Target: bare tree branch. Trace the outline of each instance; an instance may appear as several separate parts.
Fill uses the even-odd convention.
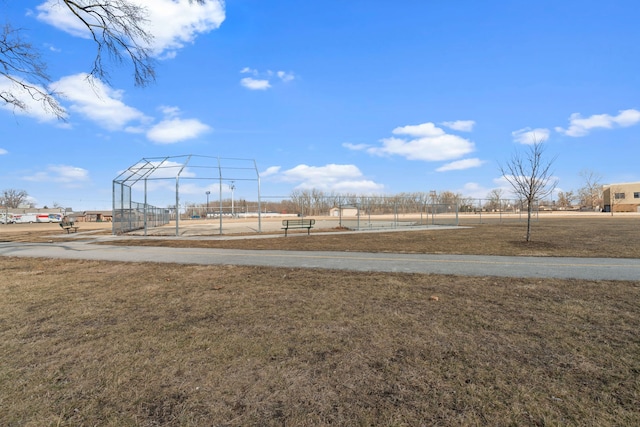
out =
[[[109,82],[109,76],[105,57],[119,65],[127,60],[132,63],[135,85],[144,86],[155,81],[155,64],[150,47],[154,37],[144,28],[147,21],[147,10],[132,0],[59,0],[60,7],[65,7],[87,28],[96,46],[96,53],[90,75]],[[66,114],[63,108],[56,100],[56,93],[47,89],[51,80],[46,71],[46,66],[39,51],[20,37],[20,30],[14,30],[10,25],[6,25],[0,34],[0,76],[9,80],[13,89],[0,89],[0,101],[13,106],[17,109],[25,111],[29,108],[22,95],[25,95],[42,104],[45,110],[51,112],[60,119],[64,119]],[[190,0],[191,3],[205,4],[208,0]]]
[[[63,0],[64,5],[81,21],[90,33],[96,45],[97,50],[92,69],[89,74],[109,82],[109,75],[106,69],[103,57],[105,53],[115,62],[120,63],[127,57],[132,63],[134,70],[134,78],[136,85],[143,86],[155,80],[155,69],[149,46],[154,38],[144,29],[147,13],[144,8],[127,0],[114,0],[99,2],[91,0]]]
[[[46,72],[46,65],[41,60],[39,52],[30,44],[22,40],[20,30],[13,29],[8,23],[2,29],[0,36],[0,75],[6,78],[11,84],[12,89],[5,88],[0,90],[0,100],[20,110],[29,109],[22,95],[27,95],[37,102],[41,103],[43,108],[60,118],[64,118],[65,114],[64,110],[57,101],[54,92],[45,89],[50,80]]]
[[[589,206],[594,210],[603,203],[602,186],[601,182],[603,177],[597,172],[590,170],[582,170],[579,174],[584,181],[584,185],[578,190],[581,206]]]

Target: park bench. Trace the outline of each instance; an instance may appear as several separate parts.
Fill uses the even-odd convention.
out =
[[[68,232],[66,233],[69,234],[70,232],[74,232],[75,233],[80,228],[77,226],[75,226],[73,222],[60,222],[59,224],[62,229]]]
[[[285,230],[285,236],[287,236],[288,229],[301,229],[305,228],[308,230],[308,234],[310,234],[310,230],[315,223],[315,219],[297,219],[295,220],[283,220],[282,223],[283,227],[281,228]]]

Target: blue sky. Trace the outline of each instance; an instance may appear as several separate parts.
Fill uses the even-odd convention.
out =
[[[640,106],[640,6],[636,1],[540,0],[533,2],[502,0],[402,0],[395,2],[376,0],[232,0],[189,6],[187,1],[136,0],[148,7],[150,28],[156,37],[153,46],[157,59],[157,82],[145,88],[134,87],[129,65],[112,66],[110,84],[98,81],[90,89],[83,78],[93,62],[94,45],[67,19],[44,1],[3,1],[5,19],[25,31],[22,35],[42,52],[49,65],[49,73],[69,116],[64,123],[34,107],[25,113],[0,107],[0,189],[25,189],[37,206],[57,204],[79,210],[111,208],[112,179],[142,158],[195,154],[206,156],[254,159],[260,172],[262,197],[287,196],[294,190],[314,188],[328,192],[368,194],[396,194],[402,192],[451,191],[482,199],[492,188],[508,188],[497,167],[534,137],[545,142],[548,156],[557,156],[554,169],[560,191],[576,190],[582,185],[581,170],[598,172],[605,182],[640,181],[639,160]],[[218,182],[195,181],[182,195],[182,202],[204,203],[207,189],[217,194]],[[255,198],[255,183],[236,183],[235,197]],[[156,205],[165,203],[164,196],[157,196]]]

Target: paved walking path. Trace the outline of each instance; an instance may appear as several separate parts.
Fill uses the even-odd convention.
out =
[[[370,271],[449,274],[458,275],[549,278],[568,278],[594,280],[625,280],[640,281],[640,259],[563,258],[449,255],[371,253],[341,252],[245,250],[127,246],[95,245],[85,241],[37,243],[0,243],[0,256],[36,257],[134,262],[152,262],[215,265],[225,264],[350,270],[355,271]]]

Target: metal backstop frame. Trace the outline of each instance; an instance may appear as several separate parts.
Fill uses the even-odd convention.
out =
[[[113,181],[113,218],[112,231],[114,235],[136,230],[144,229],[146,236],[148,227],[155,227],[168,224],[172,215],[170,207],[160,208],[149,203],[149,182],[175,180],[175,224],[176,236],[180,235],[180,186],[181,180],[198,180],[218,183],[219,189],[220,213],[220,234],[222,234],[222,196],[223,182],[236,182],[245,181],[256,182],[258,205],[258,231],[261,232],[261,214],[260,178],[255,159],[225,158],[190,154],[189,155],[143,158],[118,175]],[[132,189],[142,186],[143,202],[136,202],[132,200]]]

